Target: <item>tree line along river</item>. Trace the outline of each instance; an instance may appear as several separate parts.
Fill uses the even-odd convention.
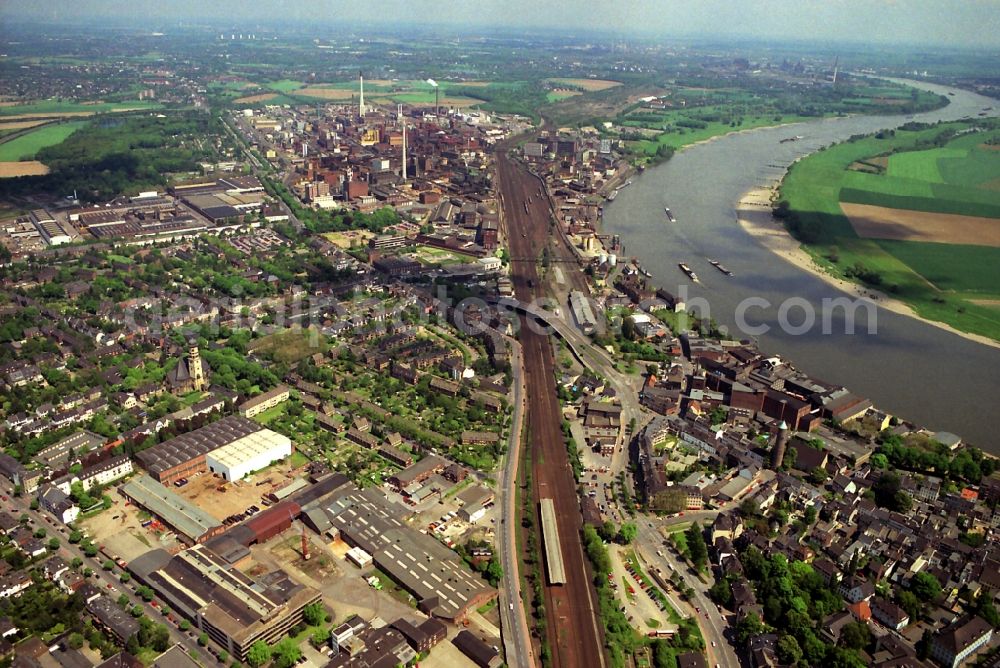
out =
[[[969,92],[922,82],[902,81],[907,84],[948,96],[950,104],[940,109],[910,116],[861,116],[825,119],[733,134],[687,148],[666,163],[646,171],[604,208],[603,231],[621,236],[625,255],[633,256],[653,275],[652,282],[676,294],[705,298],[717,323],[730,327],[732,338],[750,338],[736,328],[738,307],[750,297],[766,301],[771,307],[754,306],[744,311],[749,324],[770,326],[768,331],[756,337],[763,353],[777,354],[815,378],[845,386],[860,395],[869,397],[878,407],[933,430],[948,430],[992,453],[1000,455],[1000,411],[995,409],[1000,383],[1000,348],[977,343],[915,318],[877,308],[877,331],[870,334],[866,318],[859,318],[853,334],[846,333],[841,312],[830,320],[832,332],[823,333],[821,307],[824,299],[848,298],[848,294],[777,256],[742,229],[735,221],[735,206],[743,194],[756,187],[773,183],[793,161],[832,143],[915,121],[930,123],[977,116],[985,107],[994,107],[988,114],[997,115],[998,101]],[[802,324],[806,315],[800,299],[815,307],[816,323],[804,333],[790,333],[780,328],[779,305],[793,297],[799,302],[783,314],[785,323]],[[691,284],[676,265],[686,261],[697,273],[701,282]],[[716,259],[734,273],[729,277],[709,265],[706,258]],[[668,223],[663,207],[669,207],[678,222]],[[782,142],[798,135],[802,139]]]

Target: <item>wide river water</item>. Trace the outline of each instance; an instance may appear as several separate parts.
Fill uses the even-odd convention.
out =
[[[621,236],[625,255],[636,258],[653,276],[653,282],[678,295],[684,287],[689,296],[707,299],[714,320],[733,329],[731,338],[749,338],[735,329],[737,305],[751,296],[766,299],[773,307],[747,310],[746,321],[753,325],[769,324],[771,330],[756,337],[763,352],[777,354],[815,378],[842,385],[871,400],[882,409],[933,430],[948,430],[997,455],[1000,449],[1000,348],[979,344],[922,321],[878,308],[876,333],[870,335],[863,319],[852,335],[835,318],[833,334],[822,333],[820,307],[824,298],[847,297],[846,293],[777,256],[742,229],[735,221],[735,205],[747,190],[774,182],[795,159],[850,136],[898,126],[910,120],[930,122],[976,116],[983,108],[1000,106],[997,101],[965,91],[916,82],[906,83],[943,94],[954,91],[946,108],[912,116],[863,116],[828,119],[733,134],[683,150],[666,163],[639,175],[605,208],[603,231]],[[804,334],[791,335],[779,326],[778,305],[795,296],[815,305],[818,323]],[[702,283],[691,285],[676,265],[683,260],[697,273]],[[706,257],[718,260],[735,274],[729,278],[708,265]],[[787,318],[793,325],[803,322],[803,308],[792,308]],[[668,206],[679,222],[667,223],[663,207]],[[781,143],[782,139],[801,135],[801,140]]]

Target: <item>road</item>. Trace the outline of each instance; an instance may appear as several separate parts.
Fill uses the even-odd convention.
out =
[[[726,510],[710,509],[691,511],[665,518],[652,517],[640,515],[638,519],[639,532],[637,538],[637,549],[647,563],[660,566],[666,564],[669,568],[685,575],[685,580],[695,592],[691,612],[697,620],[707,646],[706,650],[710,666],[719,665],[727,668],[741,665],[739,656],[731,643],[732,635],[727,633],[731,626],[729,621],[707,594],[712,582],[705,582],[689,570],[688,564],[676,555],[672,545],[664,545],[663,530],[679,524],[697,522],[705,526],[713,522],[719,513],[737,507],[739,503],[738,496]],[[753,484],[744,492],[744,496],[751,493],[760,485],[770,482],[775,475],[772,471],[762,470]]]
[[[159,610],[141,599],[135,592],[137,585],[133,579],[124,585],[114,576],[103,570],[104,557],[99,552],[96,558],[87,557],[77,545],[68,542],[69,528],[44,510],[31,510],[30,505],[31,496],[25,495],[18,497],[11,496],[11,489],[3,488],[8,497],[12,515],[18,517],[26,513],[31,519],[32,526],[46,528],[49,537],[57,537],[60,542],[60,548],[57,554],[69,563],[75,558],[81,559],[84,566],[93,569],[94,575],[90,580],[93,585],[116,600],[123,592],[129,599],[131,607],[138,605],[143,609],[146,616],[155,622],[162,623],[170,633],[171,644],[180,643],[186,651],[196,657],[204,665],[213,665],[216,661],[215,657],[207,655],[206,650],[197,644],[197,631],[194,627],[187,635],[165,618]],[[113,512],[120,506],[116,506],[104,512]]]
[[[263,172],[271,168],[261,162],[251,150],[244,138],[240,133],[239,127],[235,128],[231,127],[230,122],[223,117],[223,125],[233,139],[241,148],[244,156],[250,165],[254,176],[264,182],[267,177]],[[279,207],[288,217],[290,224],[300,232],[304,230],[304,226],[287,204],[279,197],[276,200]],[[287,176],[280,181],[285,184]]]
[[[553,498],[568,583],[561,586],[543,587],[547,620],[547,638],[553,665],[566,668],[587,665],[605,666],[601,624],[598,616],[590,569],[584,555],[581,540],[582,519],[576,487],[561,430],[561,415],[556,393],[551,340],[521,323],[519,334],[526,374],[527,417],[531,440],[533,499]],[[501,147],[496,155],[497,175],[510,251],[513,257],[535,257],[551,242],[550,227],[551,212],[547,199],[541,196],[541,181],[512,162]],[[530,261],[513,264],[512,280],[517,298],[525,302],[533,301],[540,281],[536,265]],[[586,291],[586,279],[579,272],[567,271],[571,280]],[[550,251],[560,253],[566,244],[560,244]],[[536,512],[535,526],[541,526]]]
[[[714,666],[718,664],[727,668],[740,666],[740,659],[727,638],[726,632],[729,628],[729,623],[709,597],[708,592],[711,585],[705,582],[691,571],[688,565],[674,554],[672,546],[668,547],[664,545],[665,539],[659,530],[663,523],[641,516],[638,520],[640,530],[637,537],[637,546],[646,563],[656,565],[668,565],[669,569],[683,574],[686,582],[690,585],[694,592],[691,602],[693,608],[690,613],[695,615],[705,641],[709,665]],[[691,513],[692,517],[676,518],[684,521],[705,521],[718,511],[702,511],[698,513]],[[664,556],[658,556],[658,552]]]
[[[512,420],[508,441],[508,449],[499,485],[501,498],[500,558],[504,576],[500,591],[500,612],[502,635],[505,647],[506,664],[514,668],[522,667],[534,668],[535,662],[524,605],[521,594],[521,579],[519,571],[520,557],[516,539],[517,507],[516,490],[525,404],[523,361],[520,345],[515,340],[509,340],[513,360],[511,365],[514,391]]]

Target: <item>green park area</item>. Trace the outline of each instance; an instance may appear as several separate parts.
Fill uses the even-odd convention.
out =
[[[660,154],[665,150],[675,151],[686,146],[732,132],[804,121],[810,119],[800,116],[786,116],[779,114],[758,114],[744,116],[722,107],[704,107],[690,110],[672,110],[661,113],[633,115],[626,122],[626,127],[639,127],[660,130],[662,133],[649,139],[635,140],[628,143],[635,153],[651,157]]]
[[[879,85],[858,81],[847,86],[794,93],[761,88],[760,82],[746,82],[746,86],[724,87],[671,85],[666,87],[655,106],[637,102],[618,115],[621,135],[638,163],[667,160],[676,151],[695,143],[733,132],[813,120],[822,117],[856,114],[910,113],[943,105],[943,99],[931,93],[893,84]]]
[[[173,112],[169,115],[149,114],[122,115],[106,122],[101,119],[46,125],[0,146],[7,160],[17,160],[25,156],[32,156],[49,167],[51,172],[43,176],[0,181],[0,197],[21,196],[33,192],[72,193],[75,189],[85,202],[106,201],[111,195],[163,189],[175,173],[187,174],[200,169],[199,163],[217,156],[211,137],[220,133],[221,122],[211,115],[194,112]]]
[[[929,126],[911,123],[897,130],[852,139],[805,158],[792,167],[781,186],[776,215],[783,217],[789,230],[823,268],[835,276],[857,281],[906,302],[922,317],[946,323],[967,332],[1000,339],[1000,283],[996,270],[1000,257],[1000,123],[994,118]]]
[[[88,121],[73,121],[73,122],[45,125],[0,144],[0,162],[27,160],[33,159],[38,151],[49,146],[53,146],[61,143],[78,129],[88,123]]]

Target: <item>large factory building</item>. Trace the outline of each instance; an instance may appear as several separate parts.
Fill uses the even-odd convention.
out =
[[[291,441],[285,436],[264,428],[256,422],[241,416],[230,416],[190,432],[173,438],[140,452],[136,456],[143,468],[160,483],[167,485],[183,478],[210,471],[220,474],[227,480],[239,480],[251,472],[262,469],[274,462],[288,457],[291,453]]]

